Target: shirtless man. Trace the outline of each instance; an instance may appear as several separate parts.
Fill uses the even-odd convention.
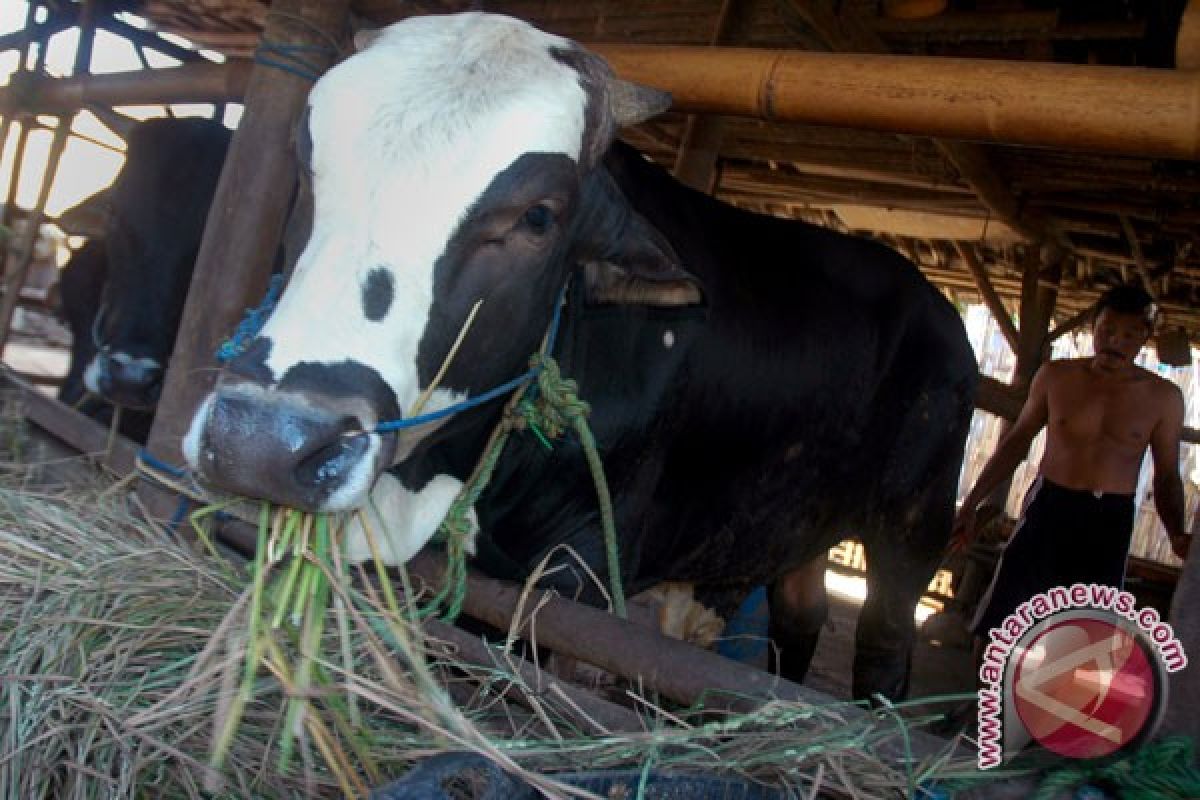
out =
[[[1156,309],[1150,296],[1139,287],[1123,286],[1109,290],[1100,298],[1093,325],[1094,357],[1048,362],[1034,376],[1027,401],[1015,423],[1002,438],[955,518],[952,547],[962,547],[974,536],[977,507],[1026,457],[1032,439],[1043,426],[1047,428],[1045,451],[1036,479],[1027,492],[1022,515],[971,626],[976,637],[983,637],[1017,607],[1038,592],[1079,582],[1122,587],[1134,519],[1134,496],[1144,452],[1149,445],[1154,465],[1154,500],[1175,553],[1184,559],[1191,539],[1185,532],[1185,503],[1179,469],[1179,445],[1184,419],[1184,401],[1178,387],[1133,363],[1152,333]]]

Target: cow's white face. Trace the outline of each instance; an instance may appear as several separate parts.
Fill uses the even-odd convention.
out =
[[[231,363],[194,420],[183,449],[191,465],[210,481],[239,492],[315,510],[340,510],[362,505],[379,471],[407,456],[415,442],[434,433],[436,424],[397,437],[370,432],[384,419],[412,415],[478,300],[483,302],[460,351],[421,411],[429,413],[516,377],[539,344],[568,271],[576,259],[619,250],[620,236],[643,230],[614,187],[588,172],[611,140],[616,118],[609,107],[610,70],[572,43],[510,18],[482,13],[412,18],[384,30],[362,51],[327,73],[314,87],[299,142],[311,175],[314,198],[313,231],[276,310],[247,352]],[[593,231],[610,237],[597,245]]]
[[[575,71],[551,53],[569,43],[503,17],[467,15],[452,21],[419,18],[384,31],[367,49],[333,69],[313,88],[308,119],[315,208],[313,233],[280,304],[261,334],[274,343],[265,364],[276,382],[299,362],[333,364],[349,360],[375,370],[407,412],[425,387],[418,370],[418,347],[429,325],[435,290],[435,267],[471,209],[495,180],[523,154],[561,154],[577,162],[582,140],[587,99]],[[431,408],[454,402],[454,393],[443,390],[434,395]],[[509,57],[500,64],[484,59],[499,48]]]

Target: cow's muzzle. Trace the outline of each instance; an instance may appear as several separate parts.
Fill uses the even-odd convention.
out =
[[[97,353],[85,371],[84,382],[90,391],[119,406],[137,409],[151,409],[155,407],[161,394],[164,371],[159,361],[144,357],[135,357],[123,352],[115,352],[105,349]]]
[[[300,394],[270,392],[256,385],[221,386],[202,406],[184,445],[185,457],[206,483],[245,496],[259,498],[310,511],[333,511],[362,506],[383,462],[383,437],[363,431],[363,420],[333,404],[314,403]]]

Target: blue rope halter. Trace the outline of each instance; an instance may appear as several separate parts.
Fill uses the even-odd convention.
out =
[[[544,368],[540,363],[515,378],[480,394],[442,409],[413,417],[382,421],[376,425],[372,433],[388,433],[415,427],[442,419],[475,408],[515,390],[526,383],[535,380]],[[221,345],[216,354],[217,360],[223,364],[244,352],[263,326],[276,304],[283,285],[283,276],[276,274],[272,279],[266,296],[257,308],[249,309],[233,335]],[[545,339],[544,352],[550,355],[554,350],[567,289],[565,284],[556,302],[554,312]]]
[[[393,432],[436,421],[479,406],[515,390],[527,382],[534,381],[545,367],[539,363],[517,377],[488,391],[442,409],[413,417],[384,421],[376,425],[374,432],[379,433]],[[553,352],[561,319],[561,314],[567,288],[565,284],[556,302],[551,322],[545,339],[544,352],[548,354]]]

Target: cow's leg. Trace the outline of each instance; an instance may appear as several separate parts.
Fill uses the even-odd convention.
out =
[[[769,636],[775,648],[771,657],[772,671],[794,682],[803,681],[815,652],[820,632],[828,616],[828,606],[824,578],[827,556],[823,553],[811,561],[783,574],[769,588],[770,619]]]
[[[894,701],[905,699],[909,688],[912,652],[915,640],[914,610],[936,567],[936,562],[923,564],[901,557],[888,547],[867,550],[867,596],[857,622],[852,694],[855,699],[873,698],[877,693]]]
[[[916,638],[915,608],[941,562],[954,511],[954,494],[958,474],[957,463],[946,460],[939,473],[931,475],[926,489],[904,508],[883,513],[863,531],[867,569],[867,596],[858,618],[853,676],[853,698],[867,699],[879,694],[893,701],[905,699],[909,689],[912,653]]]

